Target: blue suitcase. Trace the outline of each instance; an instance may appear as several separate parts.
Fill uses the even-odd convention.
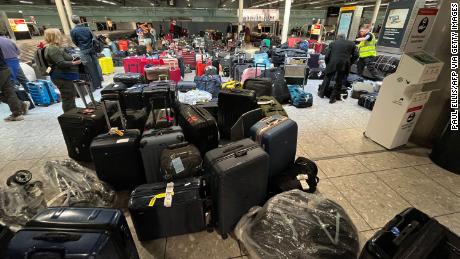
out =
[[[54,85],[51,81],[47,80],[43,80],[39,79],[38,82],[42,82],[48,89],[48,93],[50,96],[51,102],[55,103],[59,102],[59,97],[56,91],[56,89]]]
[[[5,257],[9,259],[24,258],[79,258],[112,259],[138,259],[139,257],[131,234],[126,220],[121,210],[101,208],[71,208],[58,207],[46,209],[39,213],[20,230],[16,234],[10,242]]]
[[[272,116],[264,118],[250,128],[251,137],[255,142],[260,144],[265,151],[270,155],[269,173],[270,177],[277,175],[283,172],[287,169],[294,163],[296,152],[297,143],[298,127],[296,122],[286,117],[278,115],[272,115]]]
[[[28,81],[27,86],[29,89],[30,94],[35,104],[41,106],[48,106],[54,103],[54,100],[53,100],[48,87],[45,83],[38,81],[34,81],[36,82],[29,82]]]

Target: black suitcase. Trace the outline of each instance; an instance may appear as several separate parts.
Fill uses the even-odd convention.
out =
[[[126,126],[124,123],[124,118],[122,118],[122,130],[118,132],[111,132],[102,134],[95,137],[90,146],[91,155],[94,161],[95,169],[99,179],[111,185],[116,190],[131,190],[141,184],[146,183],[144,170],[141,156],[139,148],[141,134],[139,130],[135,129],[126,130]],[[112,96],[107,95],[103,96],[109,100],[117,100],[118,95],[112,94]],[[106,113],[106,117],[108,128],[112,128],[107,115]],[[105,100],[103,100],[103,108],[105,105]],[[119,109],[121,109],[118,102]],[[109,99],[111,97],[114,99]]]
[[[203,108],[209,112],[214,118],[218,118],[218,101],[214,99],[208,102],[197,103],[195,106]]]
[[[126,91],[122,92],[123,97],[121,103],[123,103],[123,109],[140,110],[146,107],[144,103],[143,96],[143,94],[144,88],[148,86],[147,84],[135,84],[127,89]]]
[[[93,138],[107,131],[105,116],[101,106],[95,105],[90,109],[80,89],[85,88],[91,99],[93,104],[96,104],[91,91],[89,91],[89,84],[83,81],[75,81],[74,83],[77,90],[87,108],[75,108],[59,116],[58,119],[67,148],[69,157],[77,161],[91,162],[92,160],[90,152],[90,145]]]
[[[460,237],[452,232],[437,221],[415,208],[408,208],[393,218],[366,243],[360,255],[360,259],[387,259],[398,258],[417,259],[421,258],[432,259],[444,258],[447,259],[460,258]]]
[[[296,189],[311,193],[315,192],[320,178],[317,177],[318,169],[317,165],[312,161],[304,157],[298,157],[292,165],[286,170],[280,174],[273,177],[269,178],[268,193],[268,198],[280,193]]]
[[[131,194],[129,202],[129,210],[137,236],[140,241],[144,241],[202,231],[206,228],[205,212],[206,197],[203,180],[199,178],[188,178],[179,180],[169,183],[157,183],[141,185],[134,190]]]
[[[46,258],[90,258],[113,259],[138,259],[139,257],[137,250],[122,210],[99,208],[72,208],[56,207],[43,210],[27,223],[25,227],[16,233],[9,245],[6,258],[10,259],[23,258],[37,259]]]
[[[146,109],[136,110],[127,109],[123,113],[126,120],[126,128],[129,129],[136,129],[140,131],[141,133],[145,130],[145,126],[148,116]]]
[[[270,77],[273,83],[272,96],[276,98],[279,103],[284,104],[289,103],[290,99],[290,95],[286,80],[284,77],[284,69],[279,67],[275,67],[277,68],[271,68],[266,71],[267,75],[267,77]]]
[[[204,164],[204,169],[210,180],[211,190],[211,196],[213,200],[212,215],[212,220],[219,234],[225,238],[233,229],[243,214],[247,213],[250,208],[254,206],[261,205],[265,200],[267,192],[267,188],[269,164],[269,155],[257,144],[249,139],[244,139],[210,151],[205,155]]]
[[[247,112],[257,108],[257,103],[256,96],[255,92],[251,90],[239,89],[224,89],[220,91],[218,99],[218,122],[221,135],[222,133],[222,138],[229,139],[231,134],[231,129],[241,115]]]
[[[116,82],[110,84],[101,90],[101,95],[108,94],[116,93],[120,93],[125,91],[129,88],[128,87],[126,84],[120,82]]]
[[[170,107],[166,109],[157,109],[150,112],[148,118],[146,122],[145,127],[146,130],[168,128],[175,125],[175,116],[173,111]]]
[[[247,79],[244,83],[243,88],[249,90],[254,90],[256,94],[257,97],[262,96],[271,96],[272,94],[272,82],[271,78],[249,78],[251,79]]]
[[[8,246],[9,242],[14,235],[14,234],[8,227],[1,224],[0,225],[0,258],[4,258],[6,250]]]
[[[233,74],[231,74],[234,80],[239,81],[241,81],[241,76],[244,70],[248,68],[253,67],[253,64],[251,63],[238,63],[234,65]]]
[[[218,147],[219,137],[219,132],[216,120],[207,110],[201,107],[197,106],[193,106],[185,104],[180,104],[178,111],[178,123],[184,131],[185,138],[199,149],[201,154],[203,155],[210,150]]]
[[[127,87],[130,87],[136,84],[140,84],[145,82],[144,76],[142,74],[138,73],[116,73],[113,77],[113,81],[116,82],[124,83]]]
[[[143,94],[143,98],[145,105],[150,111],[156,109],[164,109],[168,108],[172,109],[175,105],[177,96],[176,83],[173,81],[165,80],[167,81],[159,81],[151,82],[148,86],[144,88]]]
[[[198,149],[193,145],[186,142],[181,143],[169,145],[161,151],[160,160],[160,168],[162,179],[167,182],[172,180],[198,176],[202,175],[202,160],[201,155]]]

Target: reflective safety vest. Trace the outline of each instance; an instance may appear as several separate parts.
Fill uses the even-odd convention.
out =
[[[377,40],[375,38],[374,34],[371,33],[372,37],[372,40],[368,41],[369,40],[361,41],[358,46],[359,50],[359,57],[362,58],[373,56],[377,56],[376,45]]]

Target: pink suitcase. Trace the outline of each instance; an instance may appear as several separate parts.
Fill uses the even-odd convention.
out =
[[[131,72],[132,73],[139,73],[139,72],[141,65],[141,57],[127,57],[123,59],[124,69],[125,73]]]
[[[255,78],[261,76],[264,70],[259,66],[255,66],[257,67],[252,67],[246,68],[243,72],[241,76],[241,84],[245,85],[244,84],[244,82],[248,79]]]
[[[175,81],[177,83],[182,80],[180,69],[177,67],[170,67],[169,72],[169,80]]]

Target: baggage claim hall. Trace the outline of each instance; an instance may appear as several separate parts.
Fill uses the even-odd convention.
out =
[[[458,1],[445,0],[0,0],[0,259],[77,258],[126,259],[177,258],[260,258],[373,259],[384,258],[431,259],[460,258],[460,136],[458,129]]]

